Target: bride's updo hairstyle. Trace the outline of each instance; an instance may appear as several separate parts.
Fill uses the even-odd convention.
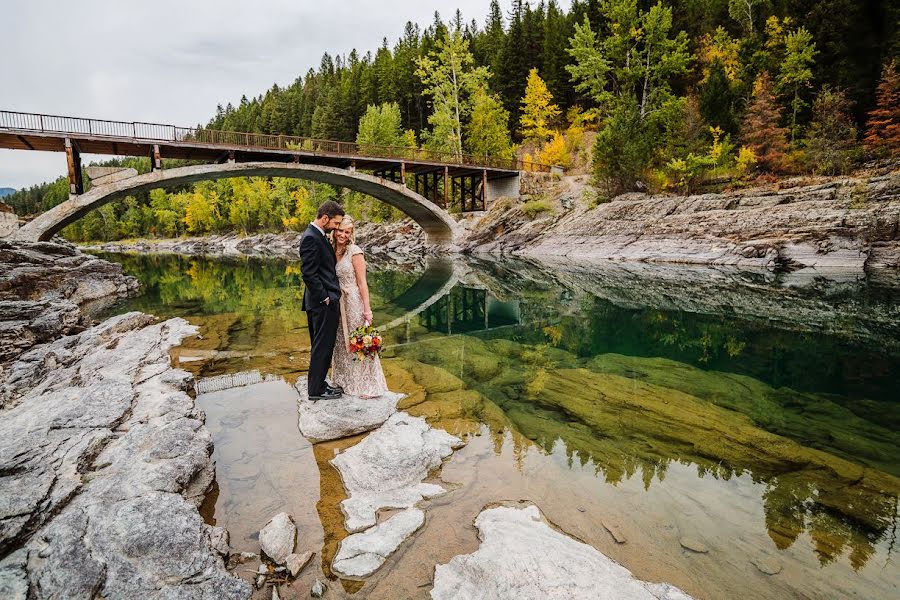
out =
[[[352,229],[348,243],[348,248],[355,243],[355,224],[351,216],[345,214],[340,225],[337,229],[343,230],[348,228],[348,225]],[[335,249],[337,249],[337,239],[336,235],[332,232],[332,243]]]

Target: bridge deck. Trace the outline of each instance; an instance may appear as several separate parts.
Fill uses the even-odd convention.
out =
[[[159,157],[209,162],[248,161],[290,162],[369,170],[403,169],[410,174],[445,172],[453,177],[479,174],[491,179],[514,176],[523,170],[549,172],[550,165],[484,156],[462,155],[397,147],[361,146],[354,143],[293,136],[224,131],[140,122],[126,122],[4,111],[0,111],[0,148],[41,151],[66,152],[66,139],[76,145],[79,153],[126,156],[147,156],[157,151]]]

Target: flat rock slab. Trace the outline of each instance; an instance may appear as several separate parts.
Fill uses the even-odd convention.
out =
[[[319,441],[323,441],[341,438],[372,430],[382,425],[396,410],[397,402],[405,396],[401,393],[389,392],[377,398],[363,398],[345,394],[341,398],[333,400],[312,401],[308,400],[307,378],[299,378],[295,386],[300,396],[298,406],[300,431],[306,437]]]
[[[398,513],[386,521],[361,533],[356,533],[342,540],[339,550],[332,564],[332,569],[340,575],[358,577],[368,576],[380,567],[384,562],[398,547],[424,524],[425,520],[424,512],[414,507]]]
[[[340,504],[346,518],[345,526],[350,533],[357,532],[376,525],[376,512],[383,508],[410,508],[423,499],[434,497],[446,491],[442,486],[423,482],[431,470],[435,468],[458,447],[463,445],[462,441],[442,430],[431,428],[422,417],[413,417],[403,411],[392,415],[383,425],[360,442],[334,458],[331,462],[339,471],[349,497]]]
[[[0,415],[0,545],[8,551],[0,562],[0,598],[23,598],[23,583],[29,598],[214,598],[225,600],[250,598],[250,587],[227,571],[218,552],[223,546],[223,532],[206,526],[196,509],[213,480],[212,439],[192,398],[186,393],[193,381],[189,373],[171,369],[169,350],[197,330],[185,320],[175,318],[157,324],[148,314],[128,313],[111,318],[83,332],[31,348],[9,366],[4,384],[8,400]]]
[[[532,505],[524,508],[500,507],[483,510],[475,520],[481,542],[478,550],[472,554],[456,556],[447,565],[437,565],[431,597],[435,600],[457,600],[463,598],[516,598],[522,600],[556,598],[579,600],[690,600],[690,596],[669,584],[653,584],[636,579],[629,570],[607,557],[591,546],[578,541],[550,527],[543,519],[537,507]]]

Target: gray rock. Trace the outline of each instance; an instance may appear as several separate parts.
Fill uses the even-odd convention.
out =
[[[249,586],[227,572],[196,509],[211,472],[211,437],[187,392],[191,375],[170,368],[169,349],[197,329],[180,318],[154,324],[151,316],[129,312],[75,335],[34,347],[10,365],[2,386],[9,399],[0,422],[0,543],[8,554],[0,569],[4,583],[26,580],[35,597],[173,597],[188,594],[204,597],[249,598]],[[27,562],[14,562],[27,553]]]
[[[400,545],[421,527],[425,521],[424,512],[414,507],[401,512],[362,533],[353,534],[342,540],[337,554],[332,564],[332,569],[339,574],[346,576],[364,577],[369,575],[378,569],[390,555],[398,549]]]
[[[298,402],[299,426],[301,433],[306,437],[319,441],[338,439],[374,429],[382,425],[396,410],[397,402],[403,398],[403,394],[389,392],[377,398],[365,399],[346,394],[336,401],[325,401],[313,402],[308,400],[307,379],[302,376],[295,385],[300,397]]]
[[[435,600],[454,600],[460,598],[506,598],[514,589],[516,598],[525,600],[566,597],[575,600],[594,600],[598,598],[613,598],[625,600],[690,600],[689,596],[674,586],[648,583],[636,579],[631,572],[595,549],[552,528],[544,521],[537,507],[532,505],[524,508],[498,507],[481,511],[475,522],[481,542],[478,550],[472,554],[456,556],[447,565],[437,565],[431,597]]]
[[[284,564],[288,556],[293,553],[297,536],[297,531],[292,517],[285,512],[281,512],[272,518],[259,533],[259,541],[262,551],[277,564]]]
[[[310,593],[313,598],[322,598],[325,592],[326,586],[320,580],[316,579],[313,585],[312,585]]]
[[[229,537],[228,530],[222,527],[210,526],[207,525],[207,530],[209,535],[211,547],[222,556],[227,558],[230,554]]]
[[[64,241],[42,242],[13,242],[0,240],[0,364],[12,360],[36,344],[47,342],[60,336],[81,331],[89,324],[89,319],[82,313],[81,308],[104,299],[125,296],[138,289],[139,283],[134,277],[124,275],[121,266],[79,252],[74,246]],[[0,406],[4,400],[0,394]]]
[[[310,551],[299,554],[293,553],[287,556],[285,562],[286,566],[292,577],[296,577],[298,574],[314,555],[314,553]]]
[[[340,473],[349,497],[340,504],[346,517],[345,526],[350,533],[357,532],[375,525],[377,512],[383,508],[410,508],[423,499],[443,494],[446,490],[439,485],[423,482],[431,470],[437,467],[454,449],[463,445],[462,441],[444,431],[432,428],[421,418],[399,412],[393,414],[383,425],[359,443],[340,454],[331,461]]]

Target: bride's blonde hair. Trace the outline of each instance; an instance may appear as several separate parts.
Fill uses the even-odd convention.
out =
[[[348,224],[352,229],[348,242],[347,246],[349,247],[355,243],[355,224],[353,220],[349,215],[345,215],[342,220],[340,225],[335,231],[338,229],[345,229]],[[331,240],[334,248],[336,251],[338,246],[336,234],[332,232]]]

